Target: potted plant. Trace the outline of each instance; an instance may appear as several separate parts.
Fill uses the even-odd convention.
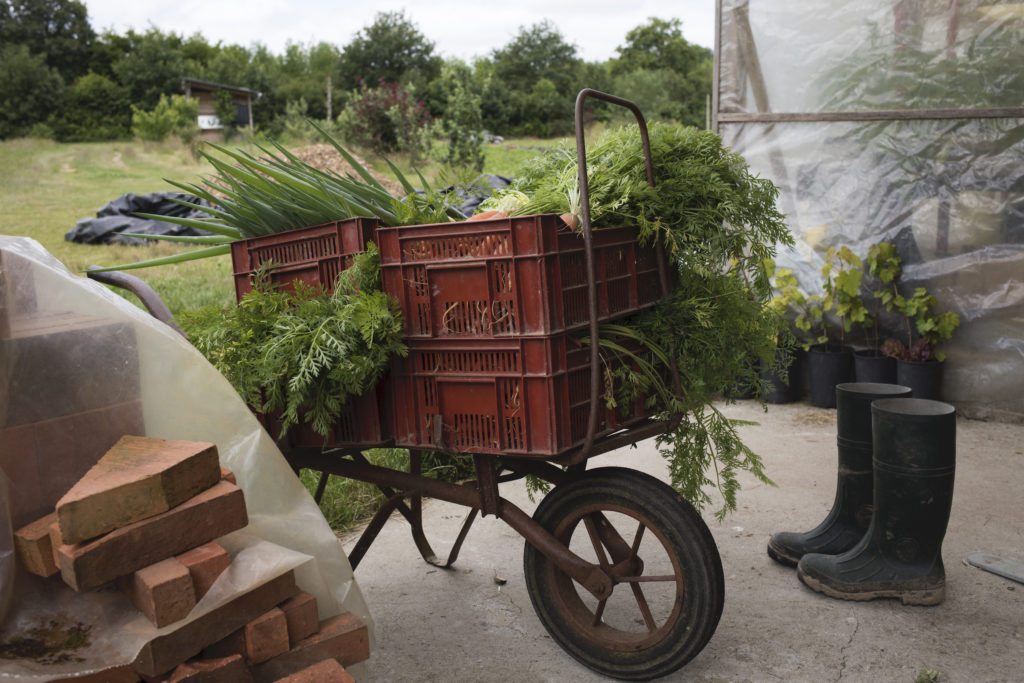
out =
[[[791,327],[787,326],[782,328],[777,336],[777,351],[771,362],[761,361],[760,380],[768,387],[763,398],[769,403],[786,403],[798,400],[802,392],[802,385],[799,371],[800,359],[797,355],[796,335]],[[807,304],[807,298],[799,288],[798,280],[792,270],[784,268],[775,268],[774,264],[769,264],[773,276],[773,295],[766,306],[782,319],[788,319],[793,312],[803,312]]]
[[[923,287],[918,287],[909,299],[897,294],[893,296],[893,306],[902,314],[906,328],[906,343],[896,338],[887,339],[882,349],[885,354],[896,359],[897,371],[897,383],[912,388],[914,398],[940,399],[942,371],[945,354],[936,350],[936,345],[949,340],[960,323],[959,316],[953,312],[935,313],[936,299]]]
[[[895,288],[895,282],[900,272],[901,260],[897,255],[893,243],[880,242],[870,246],[865,263],[866,272],[870,277],[870,282],[873,286],[872,293],[875,304],[873,315],[868,317],[864,326],[867,343],[867,348],[855,352],[855,375],[858,382],[896,383],[897,377],[896,362],[894,358],[885,354],[882,349],[880,322],[882,307],[887,311],[892,311],[894,298],[898,293]]]
[[[820,321],[821,333],[808,344],[808,374],[811,402],[818,407],[832,408],[836,406],[835,385],[854,380],[853,350],[846,342],[846,334],[851,330],[854,323],[863,324],[867,317],[867,310],[859,296],[860,287],[863,273],[863,262],[847,246],[829,248],[822,271],[824,277],[823,296],[807,298],[811,303],[811,314]],[[840,343],[834,344],[829,336],[826,317],[831,312],[839,318],[838,334]],[[809,323],[806,330],[813,328]]]

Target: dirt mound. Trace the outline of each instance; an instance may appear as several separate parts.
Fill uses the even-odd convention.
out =
[[[319,143],[292,150],[292,153],[307,163],[323,171],[332,171],[342,176],[350,175],[358,179],[358,174],[337,150],[330,145]],[[358,155],[352,154],[357,162],[370,171],[371,175],[379,181],[393,196],[402,197],[405,193],[397,181],[374,171]]]

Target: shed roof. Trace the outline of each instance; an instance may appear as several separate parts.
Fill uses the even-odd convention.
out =
[[[262,92],[238,86],[228,85],[194,78],[182,78],[182,85],[183,89],[190,89],[223,90],[235,93],[255,96],[258,100],[262,95]]]

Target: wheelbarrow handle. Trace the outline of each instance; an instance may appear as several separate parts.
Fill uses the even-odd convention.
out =
[[[86,273],[87,277],[101,283],[118,287],[127,290],[136,296],[151,315],[172,328],[186,339],[188,338],[184,331],[174,322],[172,314],[156,292],[141,278],[119,271],[96,271],[97,266],[90,266]]]
[[[581,224],[585,247],[585,260],[588,288],[588,304],[590,319],[591,400],[585,440],[573,461],[577,462],[585,460],[592,454],[596,435],[599,413],[599,388],[601,384],[598,336],[598,311],[595,268],[593,252],[592,233],[583,113],[583,104],[587,98],[598,99],[630,109],[636,118],[641,138],[647,182],[650,187],[655,186],[650,145],[646,121],[638,106],[629,100],[596,90],[587,88],[578,93],[575,104],[575,129],[580,200]],[[663,297],[669,297],[669,286],[663,247],[660,239],[655,239],[660,284]],[[680,381],[674,357],[670,367],[675,393],[680,394]],[[676,415],[670,423],[669,429],[674,429],[681,417]]]

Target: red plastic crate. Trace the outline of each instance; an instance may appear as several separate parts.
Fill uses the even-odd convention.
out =
[[[488,453],[543,457],[553,457],[581,444],[585,438],[590,409],[590,350],[564,334],[504,339],[409,340],[409,357],[395,362],[391,373],[395,445],[406,448],[435,448],[436,416],[440,416],[441,447],[464,453]],[[631,405],[610,410],[601,405],[598,438],[641,421],[646,415],[642,397]],[[627,361],[609,357],[609,363],[620,364]]]
[[[370,218],[353,218],[240,240],[230,243],[237,301],[252,289],[252,276],[262,265],[269,274],[271,282],[286,286],[297,280],[331,291],[339,273],[350,266],[355,255],[365,250],[367,242],[373,240],[378,221]]]
[[[381,227],[377,230],[384,290],[400,301],[407,338],[469,337],[490,338],[523,335],[548,335],[587,326],[589,322],[584,239],[552,214],[415,226]],[[640,247],[637,228],[627,227],[594,230],[593,237],[599,320],[606,320],[630,314],[659,301],[661,293],[654,247]]]
[[[340,414],[326,438],[318,433],[307,423],[301,423],[290,427],[284,437],[286,444],[295,447],[328,448],[367,448],[391,444],[390,417],[387,407],[387,379],[385,378],[376,389],[354,399],[342,407]],[[275,441],[280,440],[281,417],[279,413],[264,414],[254,410],[260,422]]]

